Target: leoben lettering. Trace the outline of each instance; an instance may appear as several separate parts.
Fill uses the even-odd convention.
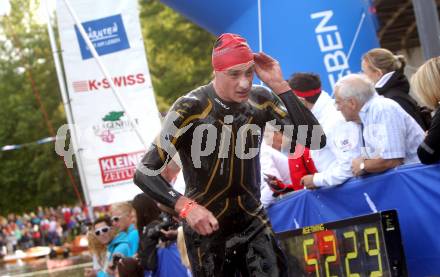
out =
[[[337,25],[330,25],[329,23],[333,16],[333,10],[327,10],[325,11],[317,12],[310,15],[310,19],[319,19],[318,25],[315,29],[315,33],[320,50],[324,55],[323,61],[327,72],[328,72],[328,78],[332,88],[334,86],[337,80],[346,74],[350,74],[349,66],[347,57],[343,49],[344,48],[340,34]]]

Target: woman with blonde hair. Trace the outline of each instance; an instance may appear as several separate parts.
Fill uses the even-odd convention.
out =
[[[403,55],[395,55],[389,50],[382,48],[374,48],[365,53],[362,58],[362,70],[364,73],[375,85],[376,90],[378,94],[396,101],[425,131],[430,125],[421,113],[416,101],[409,95],[410,87],[409,81],[404,74],[404,69],[407,61]]]
[[[425,139],[419,147],[418,150],[418,156],[421,162],[425,164],[431,164],[440,161],[440,114],[439,109],[440,103],[440,56],[438,56],[429,60],[422,65],[413,76],[411,81],[414,91],[425,105],[435,110],[435,114],[433,118]]]
[[[136,216],[135,211],[132,205],[128,202],[122,202],[111,205],[110,211],[111,215],[112,225],[121,233],[117,236],[126,236],[129,242],[130,248],[130,252],[128,256],[130,257],[134,256],[138,249],[139,243],[139,233],[134,224]]]
[[[84,276],[87,277],[92,277],[97,276],[97,274],[100,270],[103,271],[105,270],[106,254],[107,249],[105,244],[101,243],[97,238],[93,230],[89,230],[87,234],[88,244],[89,251],[92,256],[93,266],[93,268],[85,268]]]

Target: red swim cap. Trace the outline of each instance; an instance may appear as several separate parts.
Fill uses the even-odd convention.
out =
[[[253,54],[246,40],[237,34],[226,33],[217,38],[212,54],[212,64],[215,71],[223,71],[231,67],[236,65],[248,63],[253,61]]]

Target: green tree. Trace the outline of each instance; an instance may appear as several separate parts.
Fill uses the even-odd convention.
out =
[[[40,1],[30,0],[13,0],[11,4],[11,12],[8,17],[0,17],[0,146],[28,143],[51,135],[34,93],[35,89],[40,93],[42,105],[47,109],[47,116],[55,130],[66,122],[64,111],[61,100],[46,27],[36,22],[35,15]],[[141,1],[141,23],[147,51],[149,67],[160,111],[166,111],[171,103],[181,95],[209,81],[211,77],[210,57],[212,44],[215,38],[158,1]],[[0,214],[33,210],[38,206],[56,206],[60,204],[71,204],[77,201],[62,161],[54,151],[54,144],[29,146],[18,150],[0,152]],[[28,74],[31,74],[35,86],[34,88]]]
[[[212,73],[211,60],[211,50],[215,37],[209,33],[189,21],[182,16],[163,4],[156,0],[151,0],[147,1],[141,1],[141,24],[147,51],[149,67],[152,78],[153,85],[160,111],[166,111],[169,106],[179,97],[197,87],[210,81]]]
[[[0,18],[0,116],[1,120],[0,131],[0,145],[19,144],[31,142],[51,135],[34,92],[38,91],[41,96],[41,103],[47,111],[47,116],[55,130],[61,125],[65,123],[65,119],[58,88],[46,27],[37,23],[35,19],[35,13],[40,3],[34,1],[26,0],[13,0],[11,4],[11,13],[6,17]],[[72,186],[69,181],[62,161],[54,151],[54,144],[50,144],[38,145],[26,147],[19,150],[0,152],[0,214],[5,214],[9,212],[20,212],[34,209],[38,206],[52,206],[77,202]]]

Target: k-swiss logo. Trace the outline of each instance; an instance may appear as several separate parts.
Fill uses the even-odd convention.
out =
[[[104,89],[110,89],[110,82],[105,78],[99,80],[95,79],[94,80],[90,80],[72,81],[73,92],[81,92],[96,91]],[[130,75],[112,77],[113,82],[116,87],[128,87],[146,83],[144,82],[146,81],[144,73],[139,73],[137,74],[128,74]]]

